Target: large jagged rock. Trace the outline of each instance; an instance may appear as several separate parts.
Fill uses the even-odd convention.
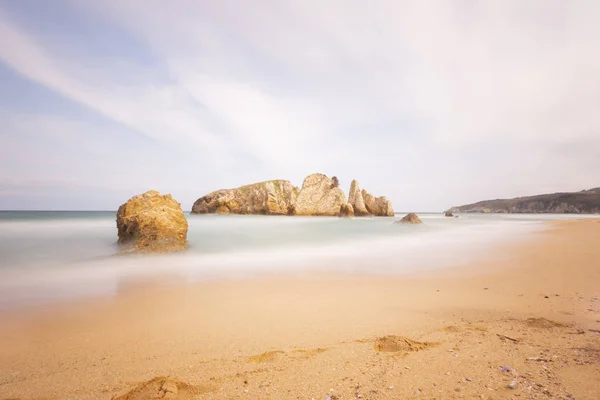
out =
[[[348,203],[352,205],[354,210],[354,214],[357,216],[366,216],[370,214],[365,205],[365,202],[362,195],[358,182],[356,180],[352,180],[350,188],[349,193]]]
[[[213,192],[198,199],[193,205],[191,212],[195,214],[217,213],[218,214],[248,214],[271,215],[292,215],[294,212],[294,205],[299,189],[286,180],[272,180],[243,186],[233,189],[224,189]]]
[[[421,224],[422,222],[418,216],[414,213],[409,213],[401,219],[396,221],[395,222],[395,223],[406,224]]]
[[[122,252],[168,252],[184,250],[188,247],[187,236],[188,225],[180,204],[170,194],[162,195],[157,191],[152,190],[133,197],[119,207],[117,214],[118,241]]]
[[[385,196],[377,197],[373,196],[364,189],[361,192],[367,211],[374,216],[394,216],[393,208],[391,203]]]
[[[295,203],[295,215],[304,216],[332,216],[339,215],[341,206],[347,204],[345,195],[341,189],[337,186],[333,180],[322,174],[313,174],[306,177],[304,181]]]
[[[346,203],[348,204],[345,204],[340,207],[339,216],[342,217],[354,217],[355,215],[355,213],[353,207],[350,203]]]
[[[193,204],[192,213],[197,214],[211,213],[222,214],[252,214],[275,215],[324,216],[346,216],[363,215],[390,216],[394,215],[391,202],[384,197],[373,197],[365,191],[361,192],[357,182],[353,181],[350,190],[350,201],[347,202],[344,193],[339,187],[339,180],[335,177],[329,178],[322,174],[312,174],[305,178],[301,191],[288,181],[280,180],[262,182],[233,189],[218,190],[202,197]]]

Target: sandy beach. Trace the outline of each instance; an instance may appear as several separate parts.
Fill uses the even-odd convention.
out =
[[[293,278],[274,277],[193,285],[180,285],[175,277],[166,277],[159,282],[127,283],[115,298],[82,301],[58,306],[3,312],[0,328],[0,399],[257,399],[477,399],[600,399],[600,219],[549,222],[546,229],[519,243],[499,245],[481,260],[438,271],[404,277],[320,276]]]

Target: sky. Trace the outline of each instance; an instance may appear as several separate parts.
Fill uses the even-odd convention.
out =
[[[397,211],[435,211],[480,200],[561,191],[574,191],[600,186],[600,4],[597,0],[413,1],[313,0],[257,1],[153,0],[0,0],[0,209],[114,210],[131,196],[152,189],[172,194],[188,211],[196,199],[212,191],[270,179],[287,179],[300,187],[305,176],[317,172],[337,176],[346,194],[353,178],[372,194],[388,196]]]

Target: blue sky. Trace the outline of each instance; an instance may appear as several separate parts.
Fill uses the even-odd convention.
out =
[[[211,191],[269,179],[288,179],[299,187],[304,177],[315,171],[338,176],[345,191],[354,177],[368,191],[389,197],[398,211],[442,210],[450,206],[484,199],[600,187],[600,54],[598,50],[600,3],[594,1],[376,1],[367,3],[358,0],[225,2],[172,0],[77,1],[2,0],[0,10],[0,209],[115,209],[134,194],[151,189],[172,193],[187,211],[197,198]]]

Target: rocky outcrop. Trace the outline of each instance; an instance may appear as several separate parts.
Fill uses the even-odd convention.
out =
[[[340,207],[339,216],[342,217],[353,217],[355,216],[355,212],[353,206],[349,203],[345,204],[344,204]]]
[[[347,204],[346,198],[342,190],[337,186],[333,180],[322,174],[313,174],[306,177],[304,181],[301,189],[296,199],[294,208],[295,210],[295,215],[304,216],[332,216],[339,215],[340,210],[343,205]]]
[[[366,207],[358,182],[356,180],[352,180],[350,188],[349,193],[348,203],[352,205],[356,216],[366,216],[370,214]]]
[[[301,216],[363,216],[367,215],[382,216],[393,216],[394,212],[390,201],[384,197],[374,197],[364,190],[361,191],[357,181],[353,180],[350,189],[350,196],[347,202],[344,192],[339,188],[339,181],[335,176],[330,179],[325,175],[316,173],[306,177],[301,189],[294,187],[289,181],[281,180],[267,181],[231,189],[224,189],[213,192],[200,198],[193,204],[191,213],[196,214],[205,214],[209,213],[222,214],[296,215]]]
[[[595,188],[578,192],[545,194],[533,196],[508,199],[503,199],[489,200],[461,206],[453,207],[448,211],[455,212],[478,213],[563,213],[586,214],[600,214],[600,188]]]
[[[195,214],[204,214],[208,213],[225,214],[248,214],[271,215],[290,215],[294,214],[294,205],[299,189],[293,186],[289,181],[283,180],[272,180],[243,186],[233,189],[224,189],[213,192],[200,198],[193,204],[191,212]]]
[[[395,223],[406,224],[421,224],[422,222],[418,216],[414,213],[409,213],[401,219],[396,221],[395,222]]]
[[[391,202],[384,196],[380,197],[376,197],[372,195],[363,189],[361,193],[367,210],[369,213],[375,216],[394,216],[394,213]]]
[[[153,190],[133,197],[119,207],[117,214],[118,243],[121,247],[121,252],[169,252],[182,250],[188,248],[187,235],[188,225],[180,204],[169,194],[163,195]]]
[[[454,216],[452,212],[449,210],[447,211],[446,211],[444,215],[446,216],[444,217],[452,217]]]
[[[375,197],[370,194],[364,189],[361,192],[365,205],[369,214],[372,214],[372,210],[374,210],[375,206]]]

